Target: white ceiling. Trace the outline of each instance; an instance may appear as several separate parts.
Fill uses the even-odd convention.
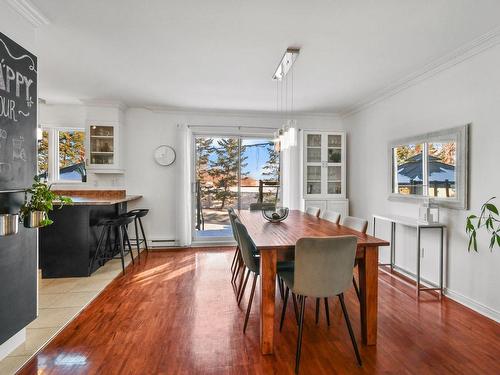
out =
[[[337,112],[352,106],[392,83],[401,79],[500,25],[500,0],[316,0],[312,1],[296,0],[186,0],[180,1],[82,0],[78,1],[56,0],[31,0],[52,23],[37,28],[37,46],[40,65],[40,96],[50,102],[75,102],[81,99],[104,99],[121,101],[128,105],[140,105],[207,109],[272,111],[276,109],[276,85],[270,77],[287,46],[301,46],[301,53],[295,65],[295,108],[300,111]]]

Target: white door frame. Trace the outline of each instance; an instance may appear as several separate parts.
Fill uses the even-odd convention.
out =
[[[242,139],[255,138],[272,139],[272,134],[267,133],[243,132],[238,133],[232,132],[203,130],[201,131],[192,131],[192,151],[194,154],[192,158],[192,164],[191,183],[192,189],[191,196],[193,209],[191,214],[192,230],[192,243],[199,246],[205,244],[209,244],[214,245],[218,244],[227,245],[234,245],[235,241],[233,237],[205,237],[201,238],[196,236],[196,189],[196,163],[197,159],[196,144],[195,140],[200,137],[223,138],[235,138],[239,140],[239,144],[240,148]],[[238,210],[240,207],[240,197],[241,193],[240,178],[238,178],[238,200],[237,198]],[[242,171],[238,168],[238,175]]]

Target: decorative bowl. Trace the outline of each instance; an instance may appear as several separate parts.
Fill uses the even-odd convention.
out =
[[[265,208],[262,210],[262,214],[264,218],[270,222],[275,223],[281,222],[282,221],[286,219],[289,213],[289,209],[285,207],[276,207],[274,208]]]

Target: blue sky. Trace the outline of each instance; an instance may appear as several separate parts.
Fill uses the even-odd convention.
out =
[[[268,139],[261,139],[253,138],[249,139],[242,139],[242,145],[247,146],[243,155],[247,157],[246,161],[247,165],[242,172],[249,172],[248,176],[257,180],[266,177],[262,175],[262,169],[269,159],[269,155],[266,146],[252,146],[270,142],[272,143],[272,141]],[[221,138],[214,138],[212,145],[217,148],[217,140]],[[215,157],[210,156],[209,159],[213,161]]]

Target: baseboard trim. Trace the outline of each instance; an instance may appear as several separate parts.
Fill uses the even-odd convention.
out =
[[[453,291],[448,288],[444,287],[443,290],[443,294],[448,298],[488,318],[500,323],[500,312],[497,311],[489,307],[459,293]],[[413,273],[399,266],[394,265],[394,273],[398,274],[414,282],[416,275]],[[435,283],[425,279],[421,277],[421,284],[427,284],[435,287]],[[379,266],[379,269],[388,274],[391,275],[391,272]]]
[[[0,344],[0,361],[1,361],[5,358],[18,347],[26,341],[26,328],[23,328],[18,332],[4,342],[4,343]]]
[[[445,288],[444,293],[447,297],[475,311],[480,314],[497,322],[500,323],[500,312],[493,309],[483,304],[461,294]]]

